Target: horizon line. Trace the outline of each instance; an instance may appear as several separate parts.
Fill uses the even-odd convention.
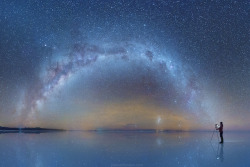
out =
[[[97,132],[106,132],[104,131],[110,132],[115,131],[113,132],[124,131],[132,131],[136,132],[137,131],[154,132],[210,132],[215,131],[215,129],[211,130],[205,129],[192,129],[188,130],[176,129],[151,129],[147,128],[143,129],[144,128],[138,129],[118,129],[120,128],[114,129],[110,128],[109,130],[108,128],[106,129],[99,128],[95,129],[63,129],[57,128],[39,127],[12,127],[0,126],[0,128],[11,128],[22,129],[28,128],[33,129],[37,128],[43,130],[41,129],[54,130],[72,131],[85,131],[92,132],[90,131]],[[235,130],[236,129],[231,129],[225,130],[224,128],[224,132],[246,132],[250,131],[250,129],[248,130],[241,129]],[[2,130],[0,129],[0,130],[1,132]]]

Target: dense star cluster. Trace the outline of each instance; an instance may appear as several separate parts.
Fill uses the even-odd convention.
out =
[[[74,1],[58,0],[32,1],[2,0],[0,6],[0,125],[13,126],[37,126],[73,129],[131,129],[135,128],[158,129],[210,129],[211,123],[223,120],[229,129],[245,129],[246,125],[250,118],[249,104],[250,94],[250,44],[249,37],[250,33],[249,8],[250,3],[246,1],[166,1],[162,0],[142,1],[103,1],[99,0],[84,1],[78,0]]]

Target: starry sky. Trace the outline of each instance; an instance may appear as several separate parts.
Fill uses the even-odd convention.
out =
[[[215,123],[224,122],[224,128],[228,130],[250,130],[250,43],[249,39],[250,31],[250,23],[249,16],[250,2],[246,0],[236,1],[221,0],[187,1],[147,0],[91,0],[87,1],[79,0],[0,0],[0,126],[34,126],[80,130],[103,129],[130,129],[213,130]]]

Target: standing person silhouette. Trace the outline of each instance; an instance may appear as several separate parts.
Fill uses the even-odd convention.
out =
[[[220,126],[215,129],[218,130],[219,130],[220,134],[221,141],[219,142],[222,143],[224,142],[223,135],[223,122],[220,122]]]

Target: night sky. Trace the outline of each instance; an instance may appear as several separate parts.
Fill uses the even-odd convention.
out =
[[[105,0],[88,1],[78,0],[0,0],[0,126],[35,126],[56,128],[88,130],[93,129],[142,129],[213,130],[214,124],[223,121],[225,130],[250,130],[250,39],[250,21],[249,16],[250,2],[246,0],[235,1],[223,0],[200,1],[128,0],[119,0],[115,1]]]

